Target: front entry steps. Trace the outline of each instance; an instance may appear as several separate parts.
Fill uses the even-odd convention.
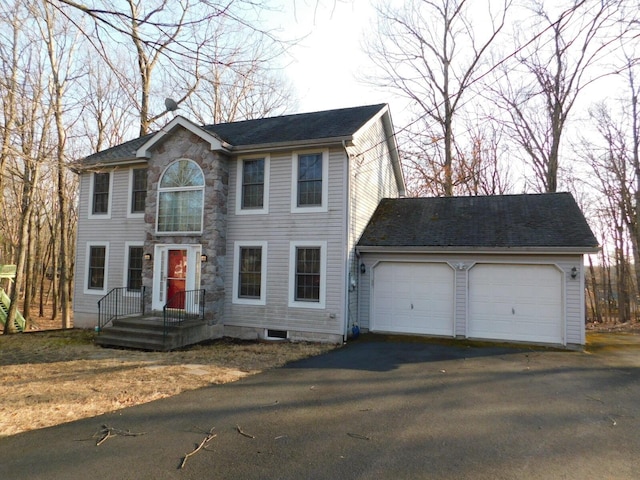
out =
[[[222,337],[222,329],[212,331],[212,327],[200,320],[185,320],[181,325],[168,327],[165,338],[163,321],[162,317],[146,316],[142,317],[119,318],[113,321],[112,326],[105,327],[96,337],[96,344],[106,347],[127,348],[150,351],[170,351],[207,340]]]

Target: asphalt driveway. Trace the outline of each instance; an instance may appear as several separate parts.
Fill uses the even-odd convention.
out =
[[[594,345],[592,353],[436,344],[369,337],[351,343],[339,350],[233,383],[201,389],[111,414],[0,439],[0,478],[7,479],[364,479],[517,479],[640,479],[640,347],[636,338],[611,347]],[[103,425],[145,435],[115,436],[97,447],[94,435]],[[192,450],[211,429],[218,435],[179,469],[184,454]]]

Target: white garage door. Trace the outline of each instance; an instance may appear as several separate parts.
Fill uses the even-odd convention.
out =
[[[478,264],[469,271],[469,310],[468,337],[476,338],[551,343],[563,343],[562,275],[560,271],[552,266]]]
[[[416,264],[412,263],[382,262],[375,267],[374,273],[372,323],[371,331],[379,331],[453,336],[454,329],[453,300],[454,291],[453,284],[454,272],[447,264],[435,263]]]

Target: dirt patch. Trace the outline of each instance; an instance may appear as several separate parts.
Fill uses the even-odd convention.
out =
[[[102,348],[94,344],[94,333],[86,330],[74,329],[0,336],[0,383],[2,390],[0,397],[0,437],[80,419],[163,398],[208,385],[226,383],[303,358],[324,353],[337,347],[333,345],[303,343],[271,343],[241,342],[225,339],[173,352],[146,352]]]

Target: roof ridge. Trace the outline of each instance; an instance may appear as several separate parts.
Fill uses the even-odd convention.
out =
[[[334,113],[378,107],[380,109],[388,105],[387,103],[381,103],[379,104],[373,104],[349,107],[345,107],[321,110],[306,112],[302,112],[279,115],[249,119],[240,120],[229,122],[206,124],[201,125],[201,127],[206,129],[224,125],[236,125],[244,123],[264,121],[289,118],[304,116],[325,114],[329,112],[336,112]]]

